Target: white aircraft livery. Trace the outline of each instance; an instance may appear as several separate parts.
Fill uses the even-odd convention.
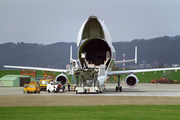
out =
[[[116,64],[128,62],[133,62],[137,63],[137,45],[135,48],[135,55],[134,59],[130,60],[115,61],[115,57],[116,53],[111,41],[111,37],[109,32],[107,28],[104,23],[95,16],[90,16],[83,24],[80,29],[78,35],[77,40],[78,54],[77,52],[78,60],[73,59],[72,56],[72,48],[71,46],[70,58],[70,62],[72,66],[70,69],[60,69],[44,68],[34,67],[18,66],[14,66],[4,65],[4,67],[8,68],[27,69],[38,70],[49,71],[62,72],[62,74],[58,75],[55,79],[56,81],[60,81],[62,85],[66,85],[68,81],[68,80],[67,76],[63,73],[65,73],[76,76],[76,93],[102,93],[104,89],[104,84],[106,80],[109,76],[118,76],[118,84],[115,88],[116,91],[122,91],[122,87],[120,85],[120,75],[126,74],[130,74],[125,78],[125,84],[129,87],[134,87],[138,84],[139,80],[138,79],[134,74],[134,73],[143,72],[158,71],[173,70],[179,70],[180,68],[164,68],[150,69],[130,70],[116,71],[112,71],[113,65]]]

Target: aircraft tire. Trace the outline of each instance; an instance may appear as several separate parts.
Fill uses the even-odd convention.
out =
[[[120,92],[122,92],[122,87],[120,87]]]
[[[118,91],[118,87],[116,85],[116,90],[115,88],[116,92]]]

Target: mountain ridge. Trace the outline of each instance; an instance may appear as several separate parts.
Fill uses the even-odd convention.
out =
[[[70,55],[70,46],[72,46],[73,50],[73,58],[77,60],[77,53],[78,49],[75,42],[59,42],[47,45],[43,45],[43,44],[18,42],[17,44],[11,42],[7,42],[9,43],[0,44],[0,69],[6,69],[2,67],[4,66],[2,65],[17,65],[26,66],[43,67],[62,68],[62,69],[66,68],[66,64],[69,64],[70,60],[69,61]],[[169,65],[176,64],[180,64],[180,35],[172,37],[166,36],[149,39],[137,39],[127,42],[114,42],[112,43],[116,51],[116,60],[122,60],[123,58],[122,54],[125,53],[125,59],[134,59],[134,50],[135,46],[138,46],[138,65],[142,63],[142,61],[146,61],[147,63],[152,64],[155,62],[161,63]],[[134,63],[126,63],[127,66],[134,65]],[[122,65],[120,65],[120,68],[122,68]]]

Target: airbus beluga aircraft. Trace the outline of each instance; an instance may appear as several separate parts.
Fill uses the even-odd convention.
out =
[[[131,60],[120,61],[116,61],[115,58],[116,53],[111,41],[111,37],[109,32],[107,28],[104,23],[95,16],[90,16],[83,24],[80,29],[78,35],[77,40],[78,54],[77,52],[78,60],[76,60],[72,59],[72,49],[71,47],[70,58],[70,62],[72,65],[72,69],[68,70],[59,69],[45,68],[34,67],[16,66],[12,66],[6,65],[3,67],[10,68],[28,69],[39,70],[48,71],[63,72],[55,78],[56,81],[60,81],[63,85],[66,85],[68,80],[67,76],[63,73],[71,73],[71,74],[76,76],[77,77],[77,82],[76,93],[99,93],[97,92],[103,93],[104,83],[109,76],[112,76],[117,75],[118,77],[118,84],[115,88],[116,91],[122,91],[122,87],[120,85],[120,75],[125,74],[129,74],[125,79],[125,84],[129,87],[134,87],[138,84],[139,80],[138,79],[134,74],[134,73],[143,72],[158,71],[171,70],[176,70],[180,69],[180,68],[169,68],[147,69],[134,70],[116,71],[112,71],[113,65],[116,64],[128,62],[133,62],[137,63],[137,47],[135,47],[135,58]],[[77,63],[77,62],[79,62],[79,67]],[[81,81],[78,81],[79,77]]]

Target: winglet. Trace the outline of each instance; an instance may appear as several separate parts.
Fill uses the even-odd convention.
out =
[[[72,45],[70,48],[70,64],[72,61]]]
[[[134,58],[136,64],[137,62],[137,46],[135,46],[135,60]]]

